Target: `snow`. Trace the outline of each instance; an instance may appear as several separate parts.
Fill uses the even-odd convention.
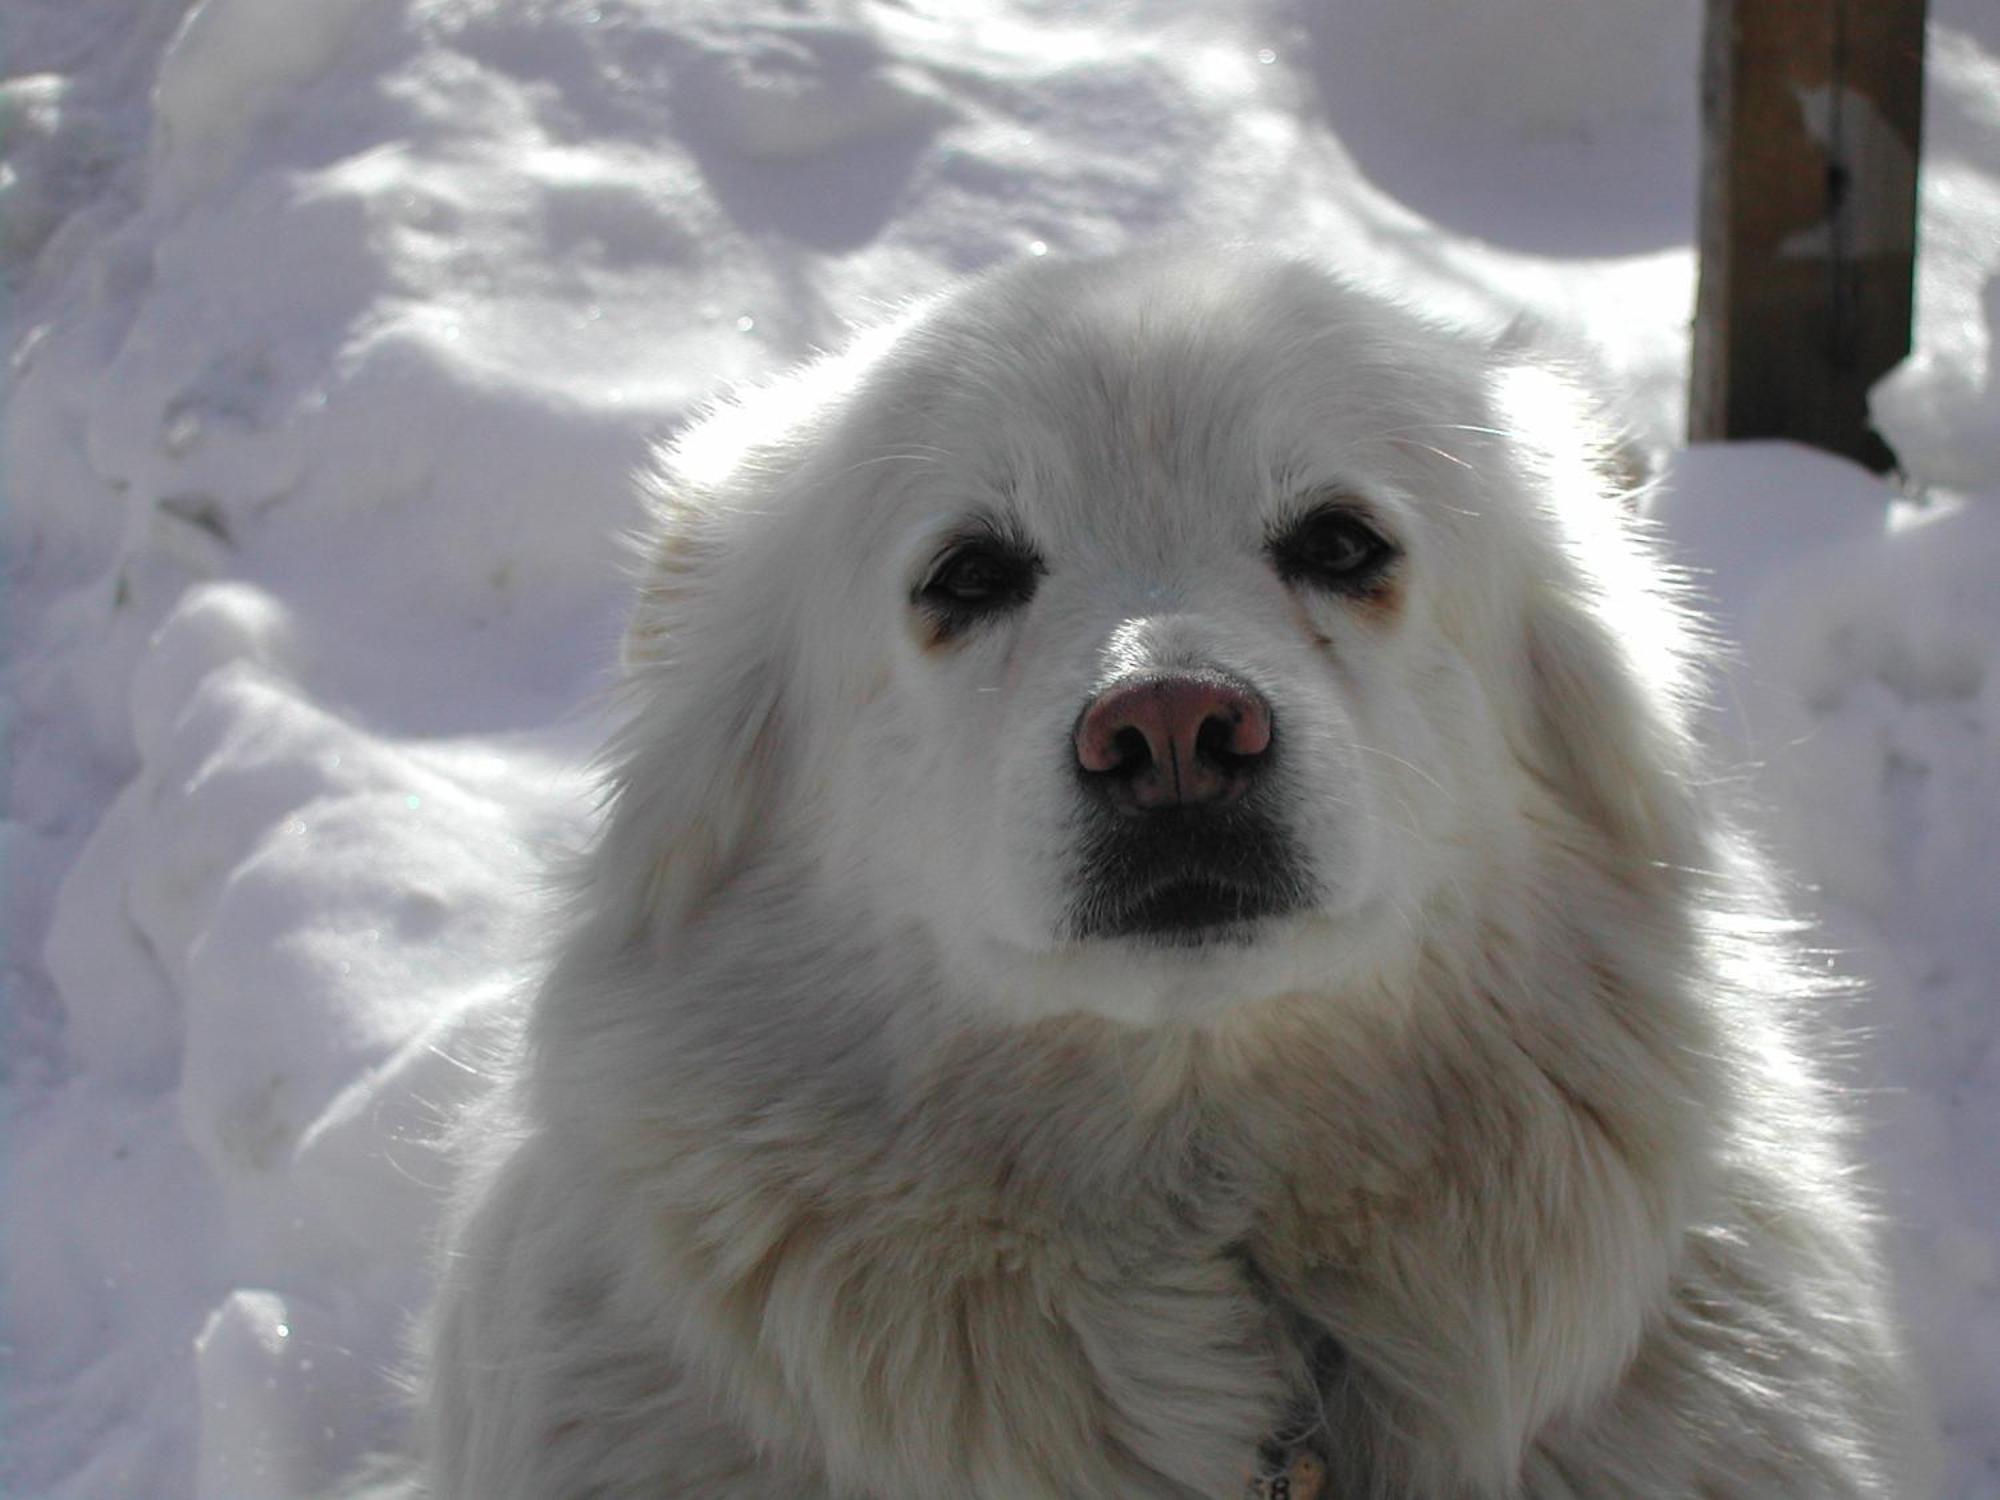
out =
[[[2000,1373],[2000,1177],[1992,1170],[2000,1101],[1993,851],[2000,846],[2000,591],[2000,494],[1936,498],[1919,505],[1885,495],[1861,472],[1820,454],[1776,444],[1681,453],[1654,505],[1683,559],[1712,568],[1704,580],[1743,648],[1723,669],[1721,739],[1754,774],[1769,837],[1816,886],[1811,896],[1848,971],[1867,981],[1866,1054],[1854,1081],[1867,1089],[1880,1202],[1893,1228],[1902,1295],[1954,1458],[1953,1494],[2000,1495],[1994,1428]]]
[[[1718,661],[1718,741],[1757,799],[1764,834],[1813,885],[1807,895],[1846,971],[1867,982],[1860,1055],[1849,1071],[1873,1130],[1867,1141],[1901,1279],[1899,1290],[1949,1446],[1951,1495],[2000,1495],[1995,1423],[2000,1372],[2000,1178],[1993,1171],[1995,1129],[2000,1123],[2000,1050],[1994,1000],[1996,933],[1992,851],[2000,846],[2000,570],[2000,494],[1904,500],[1840,460],[1784,444],[1694,448],[1678,453],[1650,507],[1740,649]]]
[[[1865,991],[1851,1064],[1914,1341],[1947,1439],[1950,1495],[2000,1496],[2000,1006],[2000,886],[2000,225],[2000,17],[1985,0],[1933,0],[1916,353],[1875,392],[1875,414],[1912,473],[1899,491],[1836,459],[1779,444],[1683,448],[1699,5],[1544,0],[1165,1],[929,0],[9,0],[0,65],[0,260],[12,370],[0,445],[8,571],[5,1131],[8,1208],[0,1492],[60,1500],[261,1500],[313,1494],[397,1438],[400,1327],[425,1294],[425,1246],[450,1170],[432,1140],[532,973],[544,903],[537,871],[589,828],[600,693],[623,605],[616,533],[637,516],[628,474],[709,390],[770,372],[909,296],[1006,257],[1106,250],[1179,234],[1237,234],[1318,252],[1439,312],[1498,328],[1518,315],[1594,353],[1666,476],[1650,507],[1738,649],[1716,658],[1721,758]]]

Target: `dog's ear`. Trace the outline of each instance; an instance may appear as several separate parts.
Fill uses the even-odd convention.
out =
[[[1677,682],[1627,639],[1627,631],[1655,606],[1616,594],[1549,581],[1535,589],[1528,612],[1521,660],[1532,708],[1522,745],[1524,761],[1567,809],[1608,838],[1616,849],[1652,867],[1683,867],[1697,859],[1695,757],[1679,704]]]
[[[811,763],[804,741],[813,717],[802,712],[796,657],[808,635],[798,614],[823,560],[802,520],[825,513],[826,495],[850,466],[827,448],[838,416],[920,308],[855,335],[846,347],[712,405],[658,455],[643,480],[649,515],[638,541],[637,600],[623,646],[624,725],[607,750],[610,796],[602,834],[584,863],[585,908],[619,927],[609,941],[672,925],[727,880],[780,815],[790,766]]]
[[[1644,537],[1617,464],[1615,443],[1575,388],[1547,369],[1515,367],[1502,374],[1495,427],[1509,435],[1509,463],[1533,515],[1541,545],[1521,560],[1523,612],[1515,670],[1525,689],[1526,718],[1516,726],[1516,753],[1565,809],[1604,836],[1614,849],[1646,866],[1679,869],[1702,859],[1701,805],[1692,718],[1696,696],[1690,658],[1694,627],[1675,597],[1672,574]]]
[[[769,482],[770,474],[737,473],[711,489],[680,455],[666,455],[647,480],[649,523],[638,540],[638,593],[624,641],[621,685],[623,721],[606,751],[609,791],[604,824],[582,870],[588,909],[627,938],[676,921],[721,884],[740,863],[761,817],[774,805],[782,768],[789,626],[785,602],[754,586],[768,538],[770,507],[739,491]]]

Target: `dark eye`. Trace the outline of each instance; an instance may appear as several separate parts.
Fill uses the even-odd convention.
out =
[[[935,618],[940,636],[953,634],[981,618],[1017,607],[1031,598],[1043,569],[1039,559],[1027,549],[1000,538],[980,537],[954,543],[938,558],[917,591],[914,602]]]
[[[1273,536],[1268,547],[1275,568],[1284,581],[1354,593],[1368,592],[1380,582],[1400,552],[1353,507],[1331,504],[1308,512]]]

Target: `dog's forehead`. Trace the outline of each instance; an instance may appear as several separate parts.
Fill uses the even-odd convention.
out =
[[[1423,386],[1428,341],[1393,309],[1303,267],[1275,263],[1239,268],[1111,263],[1008,278],[976,290],[915,331],[889,372],[903,443],[981,481],[1003,506],[1037,531],[1102,536],[1126,523],[1149,535],[1166,523],[1175,531],[1211,534],[1261,525],[1262,513],[1290,489],[1358,480],[1393,457],[1395,437],[1434,421],[1437,405]]]

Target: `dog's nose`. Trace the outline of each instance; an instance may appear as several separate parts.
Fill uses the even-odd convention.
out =
[[[1074,739],[1077,762],[1090,779],[1103,785],[1118,803],[1140,810],[1221,803],[1240,797],[1263,763],[1272,741],[1272,716],[1266,699],[1244,683],[1215,673],[1152,676],[1111,687],[1090,703],[1077,724]]]

